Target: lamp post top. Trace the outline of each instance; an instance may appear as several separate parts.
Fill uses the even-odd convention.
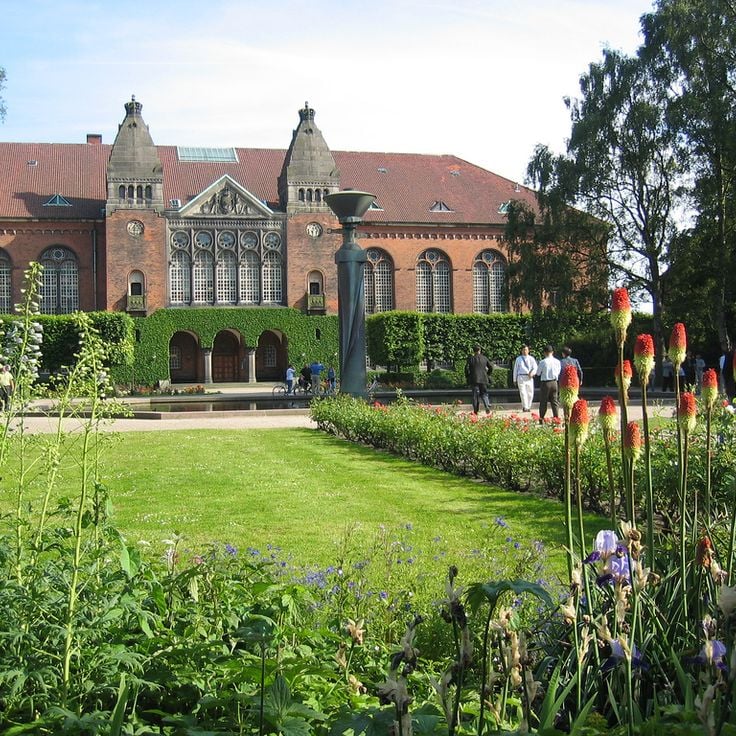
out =
[[[341,224],[360,221],[368,210],[375,199],[375,195],[366,192],[348,189],[324,196],[324,200],[336,216]]]

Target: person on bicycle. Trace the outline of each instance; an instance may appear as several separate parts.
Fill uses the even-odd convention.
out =
[[[305,364],[300,371],[299,386],[306,392],[310,390],[311,384],[311,371],[308,365]]]

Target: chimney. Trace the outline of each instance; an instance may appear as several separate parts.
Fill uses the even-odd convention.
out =
[[[87,144],[92,145],[101,145],[102,141],[102,134],[88,133],[86,139]]]

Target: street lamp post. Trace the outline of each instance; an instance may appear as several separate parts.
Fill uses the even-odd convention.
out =
[[[340,391],[356,397],[366,398],[366,367],[364,285],[364,267],[367,257],[356,241],[354,232],[376,196],[362,191],[345,190],[325,196],[324,200],[342,224],[343,243],[334,256],[337,267],[340,362]]]

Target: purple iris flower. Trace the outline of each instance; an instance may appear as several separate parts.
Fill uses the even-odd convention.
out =
[[[613,669],[619,664],[624,661],[626,657],[625,650],[620,639],[615,639],[607,641],[611,649],[611,654],[603,663],[600,670],[605,673]],[[645,670],[648,669],[648,665],[641,655],[636,646],[634,645],[631,658],[632,667]]]
[[[624,556],[613,555],[607,562],[607,568],[609,572],[613,577],[616,582],[630,582],[630,569],[628,556],[624,555]]]
[[[724,672],[728,672],[728,668],[725,661],[727,650],[725,645],[721,640],[714,639],[704,645],[697,657],[692,658],[690,661],[697,664],[704,665],[713,665]]]
[[[615,531],[609,530],[602,530],[597,533],[595,540],[594,549],[601,554],[599,555],[604,559],[616,553],[619,542]]]

